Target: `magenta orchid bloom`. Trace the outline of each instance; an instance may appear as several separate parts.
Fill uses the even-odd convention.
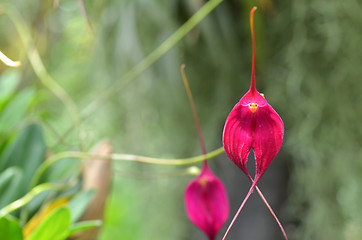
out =
[[[262,95],[255,89],[255,79],[253,75],[249,91],[247,92],[235,106],[227,118],[224,128],[223,137],[223,143],[226,153],[231,160],[248,176],[250,175],[247,168],[247,161],[251,148],[254,151],[256,162],[255,182],[259,181],[262,176],[279,151],[283,140],[284,129],[282,120],[274,109],[270,106]]]
[[[250,22],[253,46],[252,59],[252,68],[250,89],[248,91],[233,108],[226,120],[223,133],[223,144],[225,151],[228,156],[246,175],[252,181],[252,185],[249,191],[235,216],[228,228],[223,239],[225,239],[231,227],[250,195],[256,187],[259,181],[281,148],[284,132],[284,126],[280,117],[277,113],[268,103],[262,94],[256,90],[255,81],[255,40],[253,22],[253,16],[256,6],[250,11]],[[254,180],[250,175],[247,168],[247,161],[251,148],[255,154],[256,168]],[[283,233],[285,238],[287,238],[283,228],[271,208],[270,209]],[[268,204],[262,195],[259,189],[257,189],[260,195],[268,207]]]
[[[259,180],[275,157],[279,151],[282,144],[284,132],[283,122],[275,110],[271,107],[263,96],[256,90],[255,81],[255,42],[253,24],[253,14],[256,8],[251,11],[251,27],[253,42],[252,71],[250,89],[233,108],[226,120],[223,133],[223,144],[227,155],[247,176],[250,175],[246,167],[247,159],[251,149],[254,151],[256,163],[255,183]]]
[[[217,234],[227,219],[229,214],[229,205],[226,191],[220,179],[215,176],[208,166],[205,160],[202,171],[199,176],[188,184],[185,194],[185,202],[187,214],[190,220],[208,236],[209,240],[214,240]]]

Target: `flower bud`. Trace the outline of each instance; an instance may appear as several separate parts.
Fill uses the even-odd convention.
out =
[[[229,212],[229,205],[226,191],[220,179],[215,176],[211,170],[210,170],[205,161],[203,169],[199,176],[188,184],[185,194],[185,202],[187,215],[192,223],[193,223],[199,228],[208,236],[209,240],[214,240],[217,234],[227,219]]]

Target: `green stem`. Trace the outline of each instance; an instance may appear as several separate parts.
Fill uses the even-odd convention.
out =
[[[201,169],[195,166],[191,166],[186,168],[179,170],[168,172],[147,173],[141,172],[133,172],[125,171],[118,169],[113,170],[114,172],[118,174],[122,177],[130,177],[140,179],[156,179],[174,177],[183,176],[188,175],[197,176],[201,173]]]
[[[155,158],[140,156],[125,154],[111,154],[111,160],[130,161],[152,164],[176,166],[188,165],[200,162],[204,160],[206,155],[207,160],[208,159],[213,158],[219,155],[224,152],[224,149],[225,148],[221,147],[205,155],[201,155],[193,157],[188,158],[174,159],[169,159]]]
[[[271,207],[262,193],[260,189],[256,186],[256,189],[258,193],[267,207],[270,212],[276,221],[278,225],[281,230],[282,233],[285,240],[288,240],[286,233],[281,223]]]
[[[47,183],[43,183],[45,184],[41,184],[35,187],[24,196],[21,198],[15,201],[4,207],[0,210],[0,218],[7,215],[12,212],[22,207],[31,201],[35,196],[39,195],[39,194],[49,190],[55,190],[59,188],[59,187],[53,184]]]
[[[117,161],[127,161],[161,165],[176,166],[188,165],[203,161],[205,158],[210,159],[216,157],[224,152],[224,148],[221,147],[205,155],[201,155],[189,158],[173,159],[154,158],[142,156],[127,154],[120,154],[100,155],[96,155],[83,152],[64,152],[56,154],[50,157],[40,165],[33,177],[31,184],[31,187],[35,186],[39,181],[44,172],[53,164],[62,159],[67,158],[92,159],[108,160]]]

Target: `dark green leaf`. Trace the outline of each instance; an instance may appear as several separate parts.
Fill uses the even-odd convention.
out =
[[[14,143],[6,148],[4,153],[0,159],[0,170],[5,169],[9,167],[16,166],[24,170],[24,175],[22,185],[19,190],[21,190],[23,196],[29,188],[29,185],[34,174],[39,165],[44,161],[46,148],[41,127],[35,123],[24,128]]]
[[[17,167],[12,167],[5,170],[5,171],[0,174],[0,208],[1,208],[20,197],[22,194],[19,190],[21,184],[22,176],[23,175],[21,170]]]
[[[24,118],[26,111],[28,108],[34,96],[34,90],[29,88],[18,93],[12,100],[12,101],[7,104],[1,112],[0,119],[0,134],[6,133],[6,132],[10,130],[14,127]]]
[[[12,69],[5,72],[1,75],[0,76],[0,113],[4,105],[10,98],[16,89],[16,88],[19,83],[20,78],[19,73],[19,71]]]

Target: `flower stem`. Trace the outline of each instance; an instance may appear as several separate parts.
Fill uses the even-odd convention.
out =
[[[259,188],[256,185],[256,189],[259,195],[265,204],[276,221],[280,228],[285,239],[286,240],[288,240],[286,233],[283,227],[278,218],[269,204]],[[254,181],[250,175],[249,173],[247,176],[252,183],[254,182]]]
[[[124,171],[119,169],[115,169],[114,172],[118,174],[122,177],[130,177],[138,179],[157,179],[173,177],[177,177],[181,176],[190,175],[196,176],[200,174],[201,170],[197,167],[195,166],[191,166],[184,169],[169,172],[163,173],[165,172],[150,173],[136,172]]]
[[[222,239],[223,240],[225,240],[231,228],[239,215],[245,204],[249,198],[251,194],[254,190],[258,181],[261,179],[259,178],[257,178],[253,183],[252,181],[252,185],[249,190],[249,191],[244,199],[235,215],[228,227]]]
[[[185,88],[187,94],[192,110],[197,131],[199,140],[201,146],[202,154],[206,155],[206,149],[204,140],[201,129],[199,119],[197,110],[193,97],[185,72],[185,66],[183,63],[181,66],[181,72],[182,78]]]
[[[34,187],[39,181],[44,172],[53,164],[62,159],[67,158],[71,158],[88,159],[88,158],[104,160],[121,161],[127,161],[138,162],[142,163],[163,165],[174,166],[179,166],[188,165],[203,161],[205,157],[209,159],[217,156],[224,152],[224,148],[221,147],[205,155],[201,155],[189,158],[173,159],[154,158],[142,156],[127,154],[120,154],[100,155],[96,155],[83,152],[64,152],[56,154],[50,157],[45,161],[41,164],[35,173],[31,182],[31,187]]]
[[[288,240],[286,233],[283,227],[278,218],[269,204],[260,190],[256,185],[256,189],[258,193],[269,210],[270,212],[273,216],[280,228],[285,239],[286,240]]]
[[[37,186],[36,186],[24,196],[21,198],[15,201],[4,207],[0,210],[0,218],[7,215],[12,212],[20,208],[28,203],[36,196],[43,192],[50,190],[55,190],[59,188],[59,186],[52,184],[48,183],[44,183]]]
[[[254,21],[253,17],[255,10],[256,12],[257,7],[253,7],[253,8],[250,13],[250,26],[252,38],[252,66],[251,81],[250,90],[254,93],[256,92],[255,79],[255,40],[254,25]]]

